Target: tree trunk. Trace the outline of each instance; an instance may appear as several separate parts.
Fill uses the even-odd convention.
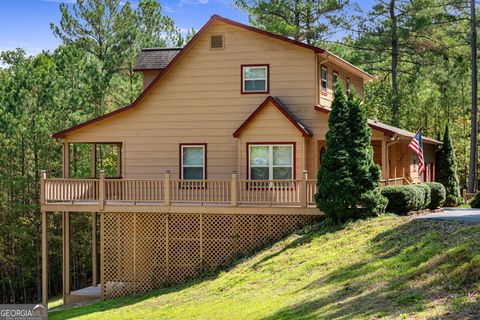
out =
[[[395,0],[390,0],[389,10],[392,27],[391,25],[391,70],[392,92],[392,125],[399,126],[399,104],[398,82],[397,75],[398,57],[399,55],[398,48],[397,19],[395,11]]]
[[[477,51],[476,47],[477,43],[476,34],[475,0],[470,0],[471,24],[471,37],[470,41],[471,51],[471,102],[472,106],[471,110],[471,129],[470,152],[469,166],[468,185],[468,191],[471,193],[475,192],[477,187],[477,135],[478,131],[477,116]]]

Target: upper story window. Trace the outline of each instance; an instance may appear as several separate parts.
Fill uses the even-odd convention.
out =
[[[321,69],[321,86],[322,92],[327,92],[328,82],[328,70],[327,68],[322,66]]]
[[[251,93],[269,93],[269,65],[242,65],[242,94]]]
[[[210,48],[213,49],[223,49],[224,47],[224,35],[222,34],[215,34],[210,36]]]
[[[294,173],[294,144],[252,144],[248,146],[249,166],[249,179],[254,180],[284,180],[293,179]]]
[[[336,85],[334,84],[338,83],[339,77],[338,72],[334,71],[333,74],[333,84]]]
[[[350,78],[347,77],[346,80],[346,94],[349,95],[350,93],[350,88],[351,90],[350,85]]]
[[[205,179],[206,171],[206,144],[200,144],[196,145],[194,144],[192,145],[180,145],[181,159],[181,179],[190,179],[201,180]]]

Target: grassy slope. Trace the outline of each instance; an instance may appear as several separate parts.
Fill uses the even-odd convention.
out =
[[[415,220],[387,215],[378,218],[352,223],[341,229],[323,222],[307,230],[291,236],[247,260],[241,261],[230,270],[205,279],[195,281],[183,286],[160,290],[147,295],[100,302],[92,305],[59,311],[51,314],[50,319],[76,318],[81,319],[251,319],[360,319],[383,318],[436,319],[440,317],[451,318],[473,318],[480,313],[480,246],[480,226],[451,222]]]

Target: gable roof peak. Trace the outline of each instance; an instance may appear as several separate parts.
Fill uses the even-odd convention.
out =
[[[268,96],[255,110],[238,128],[233,134],[233,137],[238,138],[240,135],[242,130],[247,127],[250,122],[270,103],[278,109],[300,132],[304,136],[312,136],[313,134],[311,130],[297,117],[295,116],[281,100],[279,97],[273,96]]]

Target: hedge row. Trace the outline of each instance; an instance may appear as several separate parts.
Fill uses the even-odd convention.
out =
[[[426,209],[434,209],[443,205],[446,198],[446,192],[445,188],[442,184],[434,182],[424,183],[415,185],[401,186],[387,186],[382,191],[382,195],[388,199],[388,203],[386,211],[402,215],[412,211],[416,211]]]

